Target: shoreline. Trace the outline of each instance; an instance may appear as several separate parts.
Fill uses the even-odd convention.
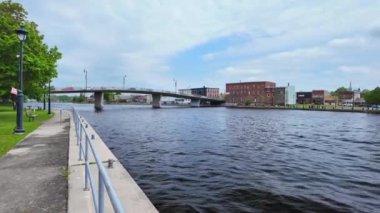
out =
[[[343,112],[360,113],[379,114],[380,114],[380,110],[367,110],[367,108],[362,108],[362,110],[354,109],[355,110],[349,109],[330,109],[310,108],[295,108],[279,107],[267,106],[269,107],[261,106],[225,106],[226,108],[237,109],[251,109],[270,110],[291,110],[310,111],[317,111],[336,112]]]

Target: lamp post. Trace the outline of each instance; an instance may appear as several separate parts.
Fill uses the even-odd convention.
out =
[[[16,119],[17,125],[15,129],[14,128],[14,133],[18,133],[21,134],[25,132],[24,128],[23,127],[23,101],[24,103],[23,88],[23,45],[28,33],[26,29],[21,25],[19,29],[16,30],[17,35],[19,40],[20,40],[20,47],[19,68],[19,72],[18,77],[19,85],[19,89],[17,93],[17,121]]]
[[[173,79],[175,86],[175,93],[177,93],[177,80]]]
[[[49,80],[48,88],[49,86],[48,91],[48,114],[51,114],[51,88],[50,83],[51,85],[51,80]]]
[[[123,89],[125,89],[125,80],[127,76],[128,75],[124,75],[123,80]]]
[[[46,84],[44,84],[43,100],[43,110],[46,110]]]
[[[87,71],[85,68],[83,72],[85,73],[85,90],[87,90]]]

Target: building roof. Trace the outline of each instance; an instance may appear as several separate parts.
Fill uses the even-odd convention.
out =
[[[201,87],[199,88],[191,88],[191,90],[202,89],[219,89],[219,88],[205,87]]]
[[[244,84],[259,83],[271,83],[275,84],[275,82],[265,81],[256,81],[254,82],[243,82],[229,83],[225,83],[228,84]]]

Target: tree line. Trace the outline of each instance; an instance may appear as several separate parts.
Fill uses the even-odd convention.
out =
[[[362,95],[364,98],[367,104],[374,105],[380,105],[380,87],[376,87],[375,89],[371,90],[363,90]]]
[[[375,89],[371,90],[365,89],[360,92],[361,93],[361,97],[365,100],[367,104],[372,105],[380,105],[380,87],[376,87]],[[349,91],[347,88],[343,87],[339,87],[339,88],[332,92],[331,94],[335,96],[338,96],[343,93]]]
[[[11,87],[18,88],[18,66],[19,60],[20,42],[17,37],[15,30],[18,29],[22,24],[28,32],[27,38],[24,44],[23,73],[23,82],[24,86],[23,91],[26,97],[41,100],[49,82],[58,75],[57,68],[57,61],[62,58],[62,54],[58,50],[57,46],[49,47],[44,41],[44,36],[38,30],[38,24],[27,19],[27,12],[21,4],[8,0],[6,1],[0,2],[0,34],[0,99],[7,100],[11,98],[10,91]]]

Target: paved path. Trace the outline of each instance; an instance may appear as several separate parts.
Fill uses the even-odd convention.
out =
[[[61,123],[58,111],[55,117],[43,124],[35,131],[11,150],[7,155],[0,159],[0,213],[6,213],[10,212],[15,213],[50,212],[58,213],[61,212],[67,212],[67,197],[68,193],[67,178],[67,170],[69,137],[69,120],[66,115],[66,119]]]

